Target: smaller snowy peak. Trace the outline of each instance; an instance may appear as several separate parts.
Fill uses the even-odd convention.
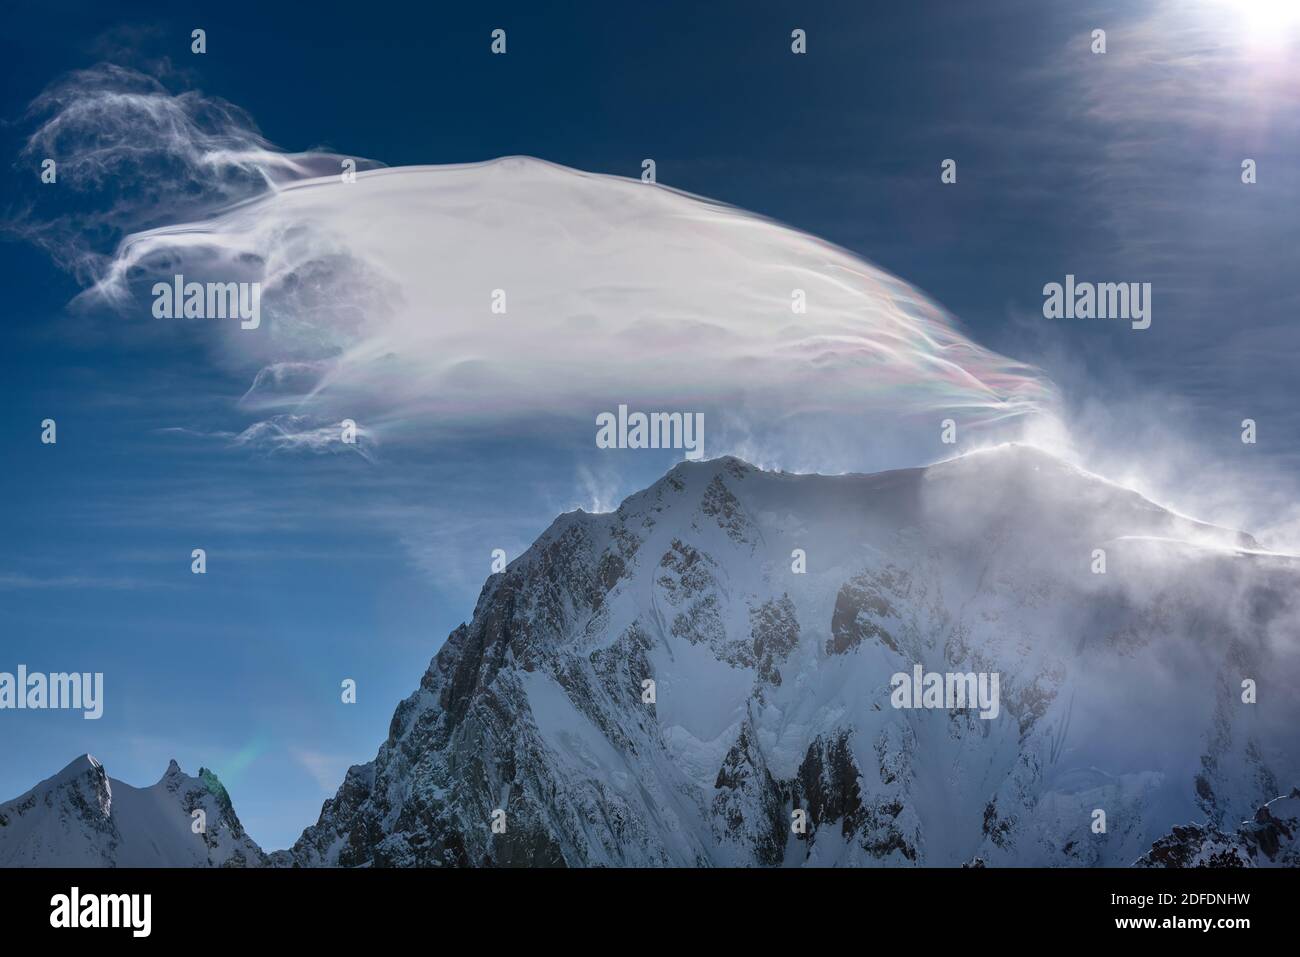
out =
[[[212,773],[203,768],[197,777],[187,776],[174,759],[155,785],[139,789],[109,777],[102,763],[85,753],[23,795],[0,805],[0,866],[85,866],[94,867],[261,866],[266,856],[244,831],[225,789]]]
[[[104,773],[102,764],[90,754],[83,753],[54,775],[37,785],[38,789],[49,785],[53,785],[81,778],[86,775],[95,775]]]
[[[175,759],[171,759],[166,770],[154,787],[164,787],[170,790],[175,790],[186,782],[192,780],[181,768]]]

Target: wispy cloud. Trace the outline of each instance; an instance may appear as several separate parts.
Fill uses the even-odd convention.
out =
[[[112,261],[111,249],[126,232],[158,221],[173,221],[255,196],[284,182],[339,168],[337,159],[326,153],[286,154],[264,139],[247,113],[225,100],[188,89],[173,93],[154,76],[105,62],[89,69],[74,71],[51,85],[31,103],[25,120],[32,126],[19,162],[34,169],[47,157],[57,162],[58,183],[72,196],[60,203],[45,193],[32,194],[6,217],[5,228],[38,244],[85,283],[99,281]],[[19,182],[30,189],[29,176]],[[361,162],[362,169],[376,164]]]
[[[122,590],[153,589],[170,587],[167,582],[141,577],[106,577],[71,575],[47,577],[34,576],[23,573],[0,573],[0,590],[34,590],[89,589]]]
[[[229,439],[236,446],[283,451],[334,449],[332,434],[341,419],[355,419],[369,443],[425,444],[479,434],[577,436],[592,432],[595,415],[624,403],[665,410],[685,405],[712,416],[715,452],[725,449],[724,420],[749,443],[765,436],[772,451],[819,430],[825,463],[868,442],[841,441],[843,429],[864,439],[906,414],[938,419],[946,411],[985,427],[1052,411],[1053,389],[1039,372],[979,346],[921,292],[844,250],[753,214],[673,190],[516,157],[484,164],[367,171],[345,183],[336,154],[282,152],[262,138],[247,115],[229,103],[191,91],[173,94],[152,77],[103,65],[60,80],[34,103],[27,159],[57,147],[80,191],[101,205],[78,222],[109,238],[154,221],[160,225],[130,233],[110,255],[79,233],[68,266],[93,282],[87,297],[147,318],[143,294],[154,278],[181,273],[260,282],[268,328],[259,336],[211,326],[210,353],[223,368],[247,370],[251,384],[237,407],[255,419]],[[20,223],[37,242],[72,228],[72,218],[31,214]]]

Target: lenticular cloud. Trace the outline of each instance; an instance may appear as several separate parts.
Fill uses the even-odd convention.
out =
[[[149,286],[178,274],[198,282],[260,281],[263,325],[250,333],[231,323],[210,326],[213,345],[248,378],[246,440],[274,434],[278,446],[320,447],[321,426],[350,417],[379,445],[462,434],[549,435],[590,443],[596,414],[618,408],[704,412],[709,422],[708,455],[734,450],[769,465],[851,467],[863,457],[846,451],[925,433],[927,446],[936,451],[942,417],[1000,434],[1051,414],[1052,388],[1038,372],[972,343],[942,310],[904,282],[837,247],[753,214],[661,186],[515,157],[468,165],[365,169],[352,179],[319,173],[340,158],[316,152],[303,164],[258,143],[237,153],[241,172],[265,159],[264,192],[190,220],[137,232],[123,239],[90,290],[146,317]],[[172,151],[200,172],[230,154],[228,129],[215,144],[176,145],[188,130],[171,123]],[[106,103],[94,121],[111,125]]]

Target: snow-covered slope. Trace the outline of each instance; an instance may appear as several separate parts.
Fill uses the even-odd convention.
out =
[[[0,805],[0,867],[125,867],[260,866],[266,862],[262,851],[243,830],[223,786],[211,772],[201,768],[198,778],[185,775],[173,760],[162,778],[150,788],[136,788],[110,778],[101,764],[89,755],[82,755],[56,774],[14,800]],[[192,812],[201,809],[206,817],[203,833],[194,833]]]
[[[734,458],[681,465],[609,514],[567,513],[482,591],[472,620],[453,632],[412,695],[399,705],[375,761],[355,767],[290,853],[299,865],[780,865],[1131,864],[1183,821],[1237,822],[1300,781],[1299,701],[1300,563],[1261,551],[1248,536],[1179,517],[1132,493],[1031,448],[1007,445],[922,469],[837,477],[762,472]],[[890,677],[917,664],[932,672],[986,672],[1000,678],[1000,713],[989,721],[969,709],[897,709],[890,704]],[[808,815],[806,834],[791,828],[795,809]],[[1254,682],[1257,704],[1242,700],[1246,681]]]

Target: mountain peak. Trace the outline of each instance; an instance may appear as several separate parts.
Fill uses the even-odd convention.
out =
[[[88,753],[83,753],[74,759],[48,780],[51,784],[78,778],[88,773],[96,773],[102,771],[102,765],[98,760]]]
[[[482,590],[473,618],[450,634],[413,694],[399,705],[375,760],[352,771],[288,855],[302,866],[899,864],[1128,865],[1182,820],[1240,820],[1277,793],[1272,782],[1300,780],[1300,756],[1285,747],[1297,706],[1277,697],[1286,713],[1256,727],[1220,690],[1224,674],[1266,675],[1282,689],[1300,682],[1294,663],[1280,653],[1300,616],[1300,567],[1240,560],[1225,548],[1169,548],[1167,542],[1235,541],[1235,534],[1181,518],[1038,447],[1014,444],[983,449],[924,468],[835,476],[765,472],[734,456],[676,464],[664,477],[600,516],[569,513]],[[997,708],[898,706],[891,699],[891,676],[916,670],[989,678]],[[1106,843],[1091,839],[1092,810],[1102,806],[1116,823]],[[489,828],[484,808],[508,814],[508,832]],[[791,838],[791,813],[806,812],[808,833]],[[1171,661],[1188,663],[1175,681],[1166,680]]]
[[[95,866],[260,866],[267,861],[262,851],[243,831],[224,788],[205,770],[200,779],[187,777],[174,759],[154,786],[138,788],[109,777],[102,763],[85,753],[28,792],[0,805],[0,866]],[[196,810],[204,811],[205,829],[196,834],[191,827]]]
[[[929,471],[964,466],[996,467],[1034,471],[1045,467],[1062,471],[1074,472],[1081,476],[1089,476],[1104,481],[1100,476],[1095,476],[1076,466],[1061,455],[1030,443],[1011,441],[972,449],[938,461],[927,467]]]

